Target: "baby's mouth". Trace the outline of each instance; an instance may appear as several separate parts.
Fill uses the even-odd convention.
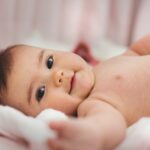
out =
[[[70,83],[70,88],[69,93],[70,95],[74,86],[75,80],[75,72],[71,78]]]

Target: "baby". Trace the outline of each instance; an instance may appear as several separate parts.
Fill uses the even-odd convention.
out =
[[[102,62],[94,67],[92,67],[85,62],[80,56],[70,52],[65,52],[53,51],[40,48],[23,45],[14,46],[9,48],[0,54],[0,100],[1,104],[11,106],[25,113],[26,115],[35,116],[43,110],[47,108],[52,108],[64,112],[69,116],[72,116],[77,113],[77,118],[71,118],[67,121],[51,122],[50,127],[58,132],[59,137],[48,141],[48,144],[55,150],[61,149],[66,150],[112,150],[125,138],[126,128],[134,123],[143,116],[150,116],[150,53],[150,35],[140,40],[131,46],[125,53]]]

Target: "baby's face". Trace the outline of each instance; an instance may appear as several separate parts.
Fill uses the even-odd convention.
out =
[[[63,52],[53,51],[43,49],[29,46],[19,46],[13,49],[13,58],[14,60],[12,70],[9,76],[8,81],[7,87],[8,87],[6,95],[6,104],[14,107],[22,111],[28,115],[35,116],[45,108],[51,108],[59,110],[64,112],[69,115],[71,115],[76,111],[79,104],[87,97],[91,90],[94,85],[94,75],[91,68],[82,58],[75,54],[67,52]]]

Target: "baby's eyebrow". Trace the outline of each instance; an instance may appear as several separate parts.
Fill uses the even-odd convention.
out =
[[[40,65],[43,59],[44,53],[45,50],[41,50],[38,56],[38,67]]]
[[[37,63],[38,61],[37,67],[41,65],[42,63],[42,62],[44,55],[45,50],[42,49],[39,53],[37,59],[38,59]],[[27,100],[28,98],[28,102],[30,105],[31,97],[33,92],[33,88],[34,82],[31,82],[29,86],[28,92],[28,96]]]
[[[29,89],[28,90],[28,102],[30,105],[31,99],[31,97],[33,89],[33,81],[30,85]]]

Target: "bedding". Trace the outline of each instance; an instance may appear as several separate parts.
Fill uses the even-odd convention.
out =
[[[127,130],[127,135],[125,139],[115,150],[150,150],[150,118],[146,117],[148,118],[142,118],[130,127]]]
[[[21,112],[15,109],[8,106],[0,106],[0,149],[11,150],[48,150],[47,144],[46,143],[48,139],[49,138],[53,138],[57,136],[57,133],[56,133],[52,130],[48,128],[48,124],[52,121],[54,120],[67,119],[66,115],[64,113],[51,109],[47,109],[43,111],[35,118],[30,117],[25,115]],[[136,123],[127,129],[127,135],[123,142],[114,150],[149,150],[150,148],[150,141],[149,143],[150,135],[150,118],[142,118]]]
[[[53,138],[57,136],[57,134],[53,131],[49,129],[48,125],[51,121],[59,119],[67,119],[66,115],[61,112],[51,109],[47,109],[43,111],[35,118],[24,115],[23,113],[15,109],[8,106],[0,106],[0,149],[7,150],[11,149],[12,150],[30,150],[48,150],[47,144],[46,143],[49,138]]]

